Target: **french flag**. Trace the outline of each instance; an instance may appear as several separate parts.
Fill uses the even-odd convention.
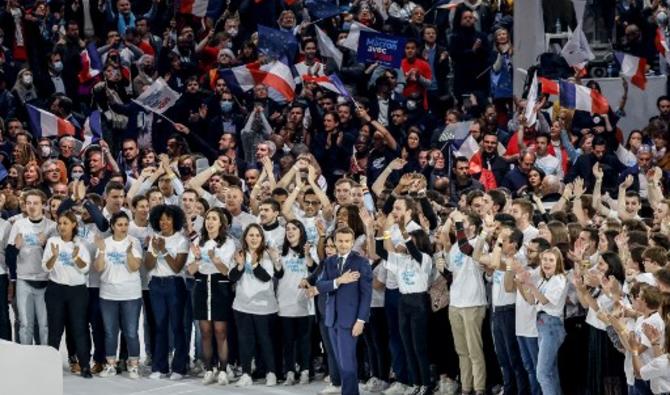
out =
[[[222,70],[221,69],[220,74],[230,88],[239,92],[245,92],[251,90],[255,85],[262,84],[267,86],[269,96],[274,100],[283,102],[288,101],[292,101],[295,95],[295,84],[292,72],[286,64],[278,61],[273,62],[261,65],[257,62]]]
[[[217,17],[220,15],[223,2],[222,0],[181,0],[179,7],[179,12],[183,14],[190,14],[201,18],[206,16]]]
[[[336,74],[331,74],[333,75],[326,76],[304,75],[302,78],[304,83],[314,83],[337,94],[346,98],[351,99],[351,94],[347,90],[342,82]]]
[[[609,110],[609,105],[605,97],[596,91],[584,86],[574,84],[567,81],[561,80],[559,83],[559,98],[561,106],[568,108],[585,111],[590,113],[599,114],[606,114]]]
[[[99,75],[103,67],[101,59],[97,51],[95,43],[91,41],[80,54],[81,60],[81,70],[79,73],[78,78],[80,83],[85,83],[92,80]]]
[[[637,57],[626,53],[616,52],[615,56],[621,67],[621,74],[631,79],[631,83],[643,90],[646,88],[646,78],[645,71],[647,63],[645,58]]]
[[[670,64],[670,48],[667,42],[665,33],[662,28],[658,27],[655,39],[655,46],[658,51],[668,64]]]
[[[26,105],[30,124],[33,130],[33,134],[36,139],[43,137],[59,137],[67,135],[72,136],[75,134],[75,127],[70,122],[55,115],[49,112],[29,104]]]
[[[540,76],[538,79],[541,85],[541,93],[546,94],[559,96],[560,103],[563,107],[586,111],[593,113],[604,114],[609,111],[609,105],[606,98],[596,91],[584,86],[574,84],[564,80],[558,81],[551,80]]]

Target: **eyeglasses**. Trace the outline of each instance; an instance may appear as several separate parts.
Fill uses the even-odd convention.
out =
[[[320,204],[320,201],[310,201],[306,200],[302,203],[306,206],[316,206]]]

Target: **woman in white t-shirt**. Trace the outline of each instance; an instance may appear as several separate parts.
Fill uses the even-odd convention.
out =
[[[285,238],[280,257],[274,255],[273,260],[280,263],[275,271],[275,276],[278,280],[277,292],[279,315],[282,328],[284,347],[285,385],[292,385],[296,383],[296,373],[300,372],[299,380],[300,384],[309,384],[310,343],[312,322],[310,313],[314,311],[313,299],[308,296],[305,289],[300,287],[302,280],[307,278],[316,267],[315,249],[308,243],[305,228],[299,220],[294,219],[287,222],[285,229]],[[295,371],[296,359],[300,370]],[[272,255],[276,253],[271,250]]]
[[[100,305],[105,331],[105,346],[107,363],[99,376],[107,377],[116,376],[117,348],[120,328],[126,342],[128,353],[128,371],[129,377],[134,379],[139,378],[139,368],[140,346],[138,331],[140,311],[142,306],[142,287],[139,269],[142,263],[141,243],[135,238],[128,235],[129,217],[125,212],[121,211],[112,215],[109,222],[113,234],[105,239],[96,239],[98,250],[95,261],[95,268],[100,274]]]
[[[228,344],[227,340],[228,324],[232,319],[232,311],[233,291],[228,275],[235,251],[235,243],[227,234],[228,221],[223,209],[216,207],[206,211],[204,223],[199,239],[191,245],[191,250],[187,259],[187,271],[195,277],[193,301],[194,319],[198,320],[201,333],[203,363],[206,371],[203,380],[203,384],[210,384],[216,381],[222,385],[228,384],[228,377],[226,371],[228,359]],[[212,362],[213,352],[212,336],[216,336],[216,342],[218,361]]]
[[[579,300],[583,307],[588,308],[586,322],[589,326],[589,334],[587,372],[587,390],[594,394],[627,392],[624,368],[624,355],[615,348],[606,331],[607,324],[598,318],[598,312],[602,311],[607,314],[612,308],[614,303],[600,287],[600,282],[603,277],[614,281],[618,281],[622,286],[625,279],[624,269],[619,256],[615,252],[608,251],[600,254],[596,265],[584,273],[575,273],[574,280]],[[580,268],[577,264],[574,268]]]
[[[254,356],[260,354],[267,370],[266,385],[273,386],[277,384],[275,363],[271,330],[271,324],[273,317],[279,310],[272,280],[275,265],[267,249],[266,242],[262,227],[257,224],[249,224],[242,235],[242,248],[235,253],[235,266],[229,271],[229,279],[237,284],[233,307],[239,342],[239,351],[243,374],[236,386],[249,386],[253,384],[251,377],[251,363]]]
[[[167,331],[171,328],[174,345],[170,380],[179,380],[186,374],[188,358],[187,342],[185,337],[184,316],[186,297],[186,286],[182,276],[189,249],[189,243],[181,231],[185,223],[185,214],[178,206],[161,204],[154,207],[150,213],[149,221],[155,233],[152,237],[148,253],[144,259],[151,278],[149,286],[156,327],[155,345],[150,378],[159,379],[168,374],[170,368],[168,364],[168,355],[170,350]]]
[[[77,217],[72,211],[65,211],[59,215],[57,224],[58,236],[50,237],[46,243],[42,259],[42,269],[48,272],[48,282],[44,298],[47,312],[48,334],[48,344],[58,350],[67,321],[68,328],[72,333],[81,370],[81,376],[85,378],[92,377],[89,365],[90,355],[89,336],[87,317],[88,300],[87,275],[90,265],[90,254],[77,235]]]
[[[561,395],[561,389],[558,368],[558,351],[565,338],[566,334],[563,322],[564,308],[567,296],[568,284],[561,252],[557,247],[553,247],[541,253],[540,258],[540,278],[534,278],[529,271],[524,271],[517,275],[517,285],[523,296],[528,302],[537,305],[538,354],[536,372],[538,381],[544,395]]]

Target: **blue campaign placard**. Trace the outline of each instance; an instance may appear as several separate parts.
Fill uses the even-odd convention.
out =
[[[405,38],[388,35],[381,33],[365,31],[361,31],[358,44],[357,59],[360,63],[378,63],[383,66],[389,67],[398,68],[404,55]]]

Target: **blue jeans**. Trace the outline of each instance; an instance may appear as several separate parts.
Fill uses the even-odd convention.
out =
[[[169,369],[168,365],[169,345],[168,331],[171,330],[174,341],[174,356],[172,362],[172,372],[184,375],[186,371],[188,356],[184,330],[184,309],[186,298],[186,290],[183,278],[174,276],[168,277],[153,277],[149,285],[156,326],[156,333],[153,358],[152,359],[152,372],[159,372],[167,374]]]
[[[100,298],[100,307],[104,325],[105,337],[105,348],[108,359],[116,360],[117,353],[119,328],[121,329],[124,338],[126,342],[129,359],[139,359],[140,353],[140,345],[138,332],[140,311],[142,304],[142,299],[126,300],[119,301]]]
[[[527,378],[527,373],[524,368],[517,341],[515,331],[515,305],[497,306],[492,315],[492,332],[494,340],[495,352],[503,374],[504,392],[508,394],[518,393],[519,394],[524,394],[528,392],[529,386]]]
[[[566,332],[562,321],[560,318],[540,312],[537,317],[538,340],[539,348],[537,366],[537,378],[544,395],[562,395],[558,369],[558,351],[566,336]]]
[[[524,368],[528,374],[529,381],[530,383],[531,395],[540,395],[542,394],[540,386],[537,380],[536,373],[538,354],[538,337],[529,337],[517,336],[517,340]]]

